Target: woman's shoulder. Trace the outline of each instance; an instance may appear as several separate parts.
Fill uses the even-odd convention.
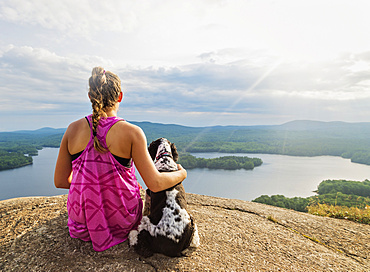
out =
[[[88,124],[85,117],[79,119],[75,121],[74,121],[68,125],[67,131],[69,129],[71,130],[81,128],[83,126],[88,125]]]
[[[126,143],[130,142],[132,143],[146,138],[144,133],[142,129],[138,126],[133,124],[126,121],[120,121],[115,124],[109,131],[107,135],[107,143],[110,144],[108,143],[114,144],[115,142]]]
[[[133,132],[140,132],[143,130],[140,127],[127,121],[122,119],[122,121],[121,122],[117,122],[117,127],[121,128],[119,129],[123,129]]]
[[[82,130],[86,130],[89,126],[88,122],[87,122],[85,117],[83,117],[69,124],[67,130],[66,129],[66,134],[74,134]]]

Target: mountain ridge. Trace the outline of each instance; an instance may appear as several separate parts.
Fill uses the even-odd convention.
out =
[[[356,127],[361,126],[370,127],[370,122],[355,122],[333,121],[326,121],[304,120],[295,120],[276,125],[225,125],[203,126],[188,126],[177,124],[170,124],[160,123],[145,121],[127,121],[131,123],[139,126],[150,127],[156,126],[167,127],[171,127],[191,129],[252,129],[250,128],[259,129],[267,128],[269,129],[273,128],[294,129],[302,130],[303,128],[307,129],[328,128],[333,128]],[[38,129],[32,130],[25,130],[5,131],[0,133],[11,133],[30,134],[28,133],[37,134],[51,134],[64,133],[67,128],[61,128],[43,127]]]
[[[188,127],[180,125],[145,122],[132,122],[143,130],[149,143],[163,136],[175,144],[181,152],[203,152],[238,153],[259,153],[301,156],[319,156],[323,155],[338,156],[349,159],[353,162],[370,165],[370,122],[350,123],[336,121],[330,122],[303,120],[297,120],[278,125],[254,126],[223,126],[201,127]],[[34,149],[45,147],[59,147],[64,130],[62,129],[43,128],[35,131],[0,133],[0,148],[9,152],[19,151],[26,155],[22,149],[27,145]],[[16,148],[11,148],[12,144]]]

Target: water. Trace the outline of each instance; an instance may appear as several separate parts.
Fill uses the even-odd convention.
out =
[[[33,196],[48,196],[65,194],[69,193],[64,189],[57,189],[54,185],[54,172],[57,156],[59,149],[57,148],[44,148],[38,152],[38,156],[33,157],[33,164],[23,167],[4,171],[0,171],[0,200],[2,200],[16,197]]]
[[[263,154],[236,154],[214,153],[197,153],[192,155],[199,157],[211,158],[229,155],[255,157],[261,158],[264,163],[253,170],[220,170],[198,169],[188,170],[188,178],[183,182],[186,192],[206,195],[247,200],[251,200],[261,195],[281,194],[290,197],[298,196],[303,197],[314,195],[313,191],[317,189],[318,184],[325,179],[342,179],[363,181],[370,178],[370,166],[352,163],[347,159],[329,156],[309,157],[299,157]],[[24,167],[0,172],[0,200],[26,196],[49,196],[69,193],[64,189],[56,189],[53,182],[53,178],[58,149],[52,148],[46,148],[38,152],[39,156],[34,157],[34,164]],[[137,175],[141,185],[146,188],[138,173]]]
[[[351,163],[349,159],[344,159],[340,157],[327,156],[309,157],[301,157],[265,154],[237,154],[239,156],[257,157],[262,159],[263,163],[262,165],[251,170],[221,170],[199,169],[189,170],[187,179],[184,183],[185,191],[200,194],[247,200],[252,200],[263,194],[267,195],[280,194],[289,197],[306,197],[314,195],[313,191],[316,190],[321,181],[328,179],[342,179],[362,181],[366,179],[370,179],[370,166],[359,164]],[[192,155],[205,158],[212,158],[229,155],[236,155],[236,154],[214,153],[198,153]]]

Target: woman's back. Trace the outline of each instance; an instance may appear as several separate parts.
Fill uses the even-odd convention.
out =
[[[146,184],[151,191],[156,192],[172,187],[186,178],[186,172],[179,164],[178,171],[165,173],[158,172],[148,152],[146,137],[143,131],[138,127],[116,117],[123,94],[119,77],[111,72],[107,71],[100,67],[94,67],[89,82],[89,90],[88,94],[93,110],[87,121],[83,118],[70,124],[62,138],[54,175],[54,183],[56,187],[69,189],[68,206],[70,232],[72,237],[93,241],[95,250],[103,250],[126,239],[126,234],[131,230],[136,228],[136,223],[140,221],[142,203],[132,161]]]
[[[133,166],[128,167],[122,166],[115,156],[108,151],[103,153],[98,151],[94,148],[94,139],[90,130],[90,139],[87,145],[79,156],[72,163],[73,175],[68,197],[67,207],[69,216],[68,224],[72,238],[79,238],[86,241],[92,241],[94,250],[101,251],[126,240],[130,230],[136,227],[141,217],[142,204],[139,187],[135,175],[135,170]],[[103,148],[108,149],[105,140],[107,134],[112,126],[122,119],[115,117],[109,117],[100,119],[96,137],[97,136]],[[91,114],[88,118],[91,125]]]
[[[106,140],[108,148],[111,153],[120,157],[127,158],[131,158],[132,156],[131,152],[132,144],[132,131],[135,127],[133,125],[126,122],[127,121],[122,121],[114,124],[109,130],[107,134]],[[70,154],[75,154],[80,152],[85,149],[91,137],[91,128],[85,118],[81,118],[70,125],[70,137],[68,143],[68,150]]]

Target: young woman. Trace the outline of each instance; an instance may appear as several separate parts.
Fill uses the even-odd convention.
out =
[[[89,97],[92,104],[93,113],[70,124],[67,129],[62,139],[55,169],[54,182],[56,187],[69,189],[68,199],[67,203],[69,232],[71,237],[92,242],[94,251],[102,251],[126,240],[130,230],[137,228],[142,216],[142,204],[139,187],[135,175],[134,163],[145,183],[150,190],[156,192],[169,188],[184,180],[187,175],[186,170],[179,165],[179,171],[163,173],[157,171],[147,149],[146,137],[140,128],[117,117],[117,112],[123,97],[120,80],[118,76],[100,67],[94,67],[89,82]]]

